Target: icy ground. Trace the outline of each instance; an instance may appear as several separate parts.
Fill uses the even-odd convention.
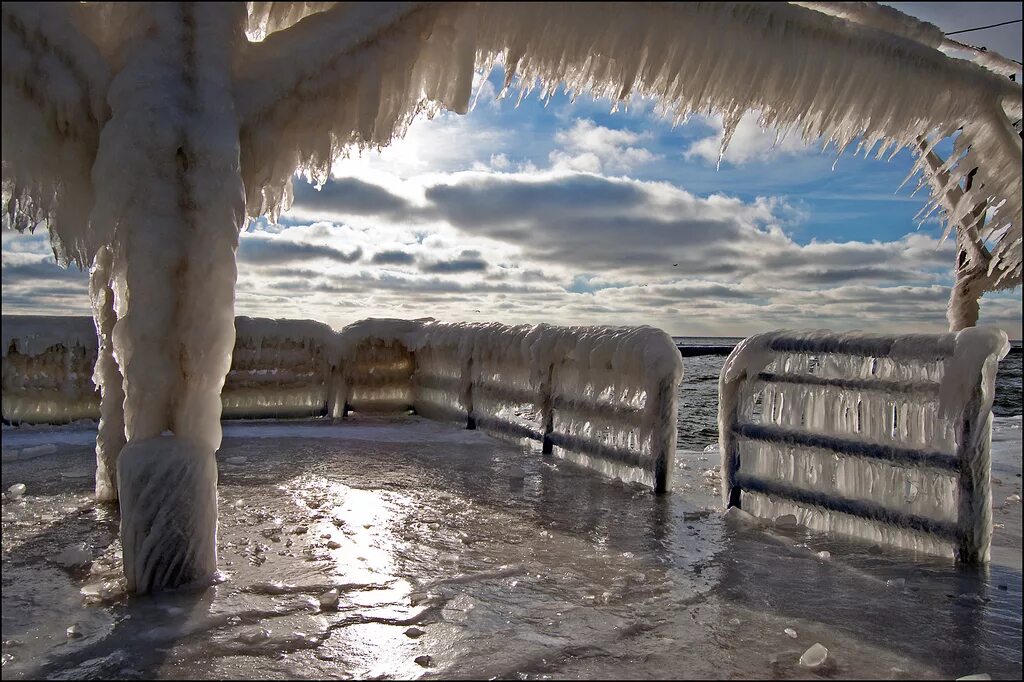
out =
[[[994,442],[995,548],[988,570],[973,570],[785,527],[755,529],[717,512],[717,452],[679,452],[674,495],[662,498],[478,433],[422,420],[362,420],[335,426],[312,422],[226,424],[220,463],[220,583],[205,591],[126,600],[120,592],[116,508],[92,500],[94,427],[4,429],[2,488],[23,483],[24,495],[5,494],[2,510],[3,678],[159,677],[170,678],[476,677],[533,678],[743,677],[950,678],[983,671],[998,679],[1021,677],[1021,419],[996,419]],[[820,668],[803,667],[820,651],[819,642],[829,653]]]

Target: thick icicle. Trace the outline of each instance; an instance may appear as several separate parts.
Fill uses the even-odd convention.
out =
[[[112,332],[116,321],[113,291],[111,287],[111,255],[108,247],[103,247],[97,253],[90,275],[89,287],[98,341],[98,347],[93,382],[101,394],[99,422],[96,447],[97,465],[95,490],[97,499],[103,501],[117,500],[117,460],[126,441],[124,419],[124,396],[123,379],[113,352]]]

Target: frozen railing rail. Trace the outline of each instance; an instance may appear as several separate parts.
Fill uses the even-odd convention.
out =
[[[769,519],[792,513],[802,525],[819,530],[840,532],[917,550],[953,556],[964,562],[988,561],[991,532],[990,446],[992,404],[997,363],[1010,349],[1005,333],[994,328],[973,328],[954,334],[891,336],[821,332],[770,332],[745,339],[728,358],[720,376],[719,429],[722,458],[724,503]]]

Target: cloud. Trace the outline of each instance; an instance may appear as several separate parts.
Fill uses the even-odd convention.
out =
[[[388,250],[376,253],[371,259],[372,264],[385,265],[412,265],[415,261],[415,257],[413,254],[398,250]]]
[[[448,176],[446,182],[426,187],[425,196],[439,216],[465,233],[516,245],[529,260],[576,270],[659,279],[667,277],[724,276],[739,280],[788,282],[792,286],[830,286],[858,282],[912,282],[947,276],[953,256],[953,244],[915,233],[890,242],[828,241],[798,244],[783,229],[793,215],[801,216],[778,198],[761,198],[748,202],[718,194],[702,198],[668,184],[581,174],[504,174],[467,172]]]
[[[649,134],[641,134],[626,130],[618,130],[596,125],[593,121],[586,119],[577,119],[569,129],[561,130],[556,133],[554,139],[563,149],[551,151],[549,159],[554,169],[597,173],[608,172],[615,173],[627,172],[661,157],[646,149],[636,145],[643,140],[651,138]]]
[[[259,265],[285,263],[295,261],[306,261],[312,259],[324,259],[340,263],[354,263],[362,258],[363,250],[359,247],[348,253],[327,245],[293,240],[286,236],[261,233],[253,233],[245,236],[240,240],[237,256],[238,262]]]
[[[300,180],[294,183],[294,201],[291,213],[295,215],[312,215],[319,220],[335,215],[363,215],[400,216],[408,210],[408,202],[403,198],[392,193],[383,187],[363,181],[353,177],[339,177],[333,179],[318,190],[308,183]]]
[[[816,152],[816,148],[803,142],[797,131],[792,131],[781,140],[777,140],[777,131],[762,129],[758,122],[759,114],[752,112],[743,115],[730,140],[723,161],[738,165],[754,162],[762,162],[776,156],[789,155],[798,155]],[[715,133],[691,144],[683,154],[686,159],[701,159],[711,164],[718,165],[724,131],[723,120],[720,115],[706,117],[706,122],[715,129]]]
[[[423,264],[419,267],[423,272],[434,273],[455,273],[478,272],[485,271],[488,267],[487,262],[481,258],[479,251],[463,251],[458,258],[451,260]]]

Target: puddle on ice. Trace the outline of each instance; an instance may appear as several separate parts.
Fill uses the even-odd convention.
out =
[[[997,530],[993,564],[985,570],[960,569],[943,561],[894,553],[780,524],[761,527],[719,513],[714,453],[680,452],[675,494],[663,499],[507,442],[416,419],[403,423],[356,422],[350,439],[342,426],[253,424],[233,424],[218,457],[220,472],[219,581],[205,590],[126,599],[120,575],[116,507],[93,502],[90,437],[19,432],[5,450],[55,445],[43,455],[4,458],[3,489],[24,483],[24,495],[3,500],[3,679],[105,677],[140,678],[340,677],[615,678],[620,677],[953,678],[974,673],[1021,677],[1020,503],[1006,499],[1020,493],[1019,451],[1020,421],[997,420],[994,469]]]

